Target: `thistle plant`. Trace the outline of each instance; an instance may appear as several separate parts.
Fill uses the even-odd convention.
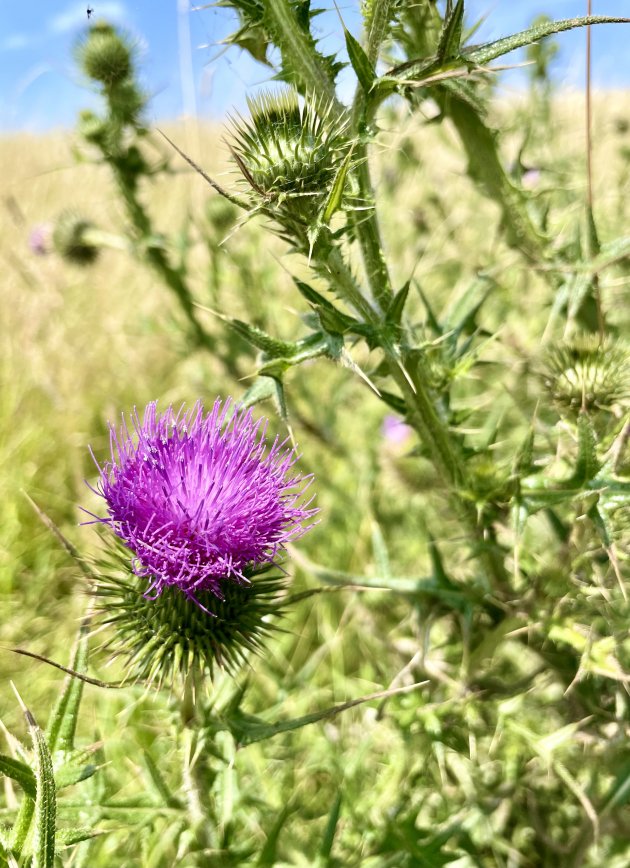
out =
[[[226,190],[177,147],[210,186],[212,231],[224,231],[236,209],[285,241],[294,295],[278,334],[253,312],[250,322],[238,317],[220,288],[222,269],[209,257],[209,298],[193,292],[184,263],[173,266],[174,241],[155,232],[139,190],[155,171],[145,155],[142,104],[128,44],[105,24],[90,32],[78,53],[83,68],[102,88],[108,114],[81,117],[82,133],[111,168],[130,220],[131,249],[154,269],[179,300],[194,347],[220,355],[227,371],[251,376],[236,404],[158,413],[155,403],[111,434],[111,458],[98,465],[97,491],[107,509],[95,518],[109,544],[100,561],[86,567],[96,598],[93,618],[128,681],[170,687],[169,728],[180,766],[148,771],[163,798],[152,817],[173,812],[171,849],[151,848],[145,864],[297,864],[552,866],[624,868],[630,856],[627,820],[630,656],[627,637],[630,482],[630,354],[624,336],[628,306],[614,304],[614,289],[626,283],[630,246],[588,200],[567,212],[557,204],[571,192],[536,196],[523,187],[492,117],[491,63],[571,28],[629,22],[604,16],[538,22],[524,32],[478,46],[469,38],[464,2],[362,3],[363,34],[344,29],[345,57],[357,81],[349,107],[338,95],[339,60],[320,51],[310,4],[291,0],[221,0],[238,15],[239,29],[227,40],[271,67],[276,84],[230,123],[227,134],[238,181]],[[341,669],[390,687],[346,703],[289,717],[257,710],[298,686],[307,695],[321,657],[319,621],[304,652],[299,622],[289,667],[270,658],[244,678],[249,652],[280,638],[277,617],[308,596],[333,622],[321,624],[342,644]],[[433,147],[451,146],[454,131],[474,198],[465,221],[448,221],[465,196],[442,201],[433,152],[413,146],[431,194],[419,193],[431,269],[426,267],[407,215],[413,203],[400,158],[401,182],[373,183],[384,124],[403,127],[407,115],[425,133],[424,110],[449,131]],[[248,762],[246,747],[333,717],[355,704],[379,698],[381,707],[359,727],[369,747],[359,753],[356,732],[327,731],[316,743],[323,754],[299,767],[325,783],[312,797],[320,826],[303,831],[309,811],[293,762],[296,740]],[[349,511],[359,519],[341,549],[335,545],[332,519],[320,514],[330,548],[296,555],[307,588],[289,596],[281,564],[285,546],[310,527],[315,512],[305,493],[310,469],[319,462],[318,487],[341,525]],[[298,423],[308,433],[304,475],[295,473],[296,452],[282,436],[268,445],[250,407],[272,397],[283,427]],[[392,442],[404,433],[401,449],[367,448],[361,465],[354,416]],[[29,853],[26,808],[15,821],[11,854]],[[283,781],[266,803],[258,794],[262,763]],[[343,592],[362,612],[356,629],[334,604]],[[231,813],[239,773],[257,793]],[[208,336],[198,312],[205,305],[226,330]],[[355,380],[358,412],[333,398]],[[376,799],[365,796],[382,772],[387,778]],[[529,48],[545,75],[550,54]],[[519,159],[525,165],[534,144],[525,134]],[[364,488],[350,486],[355,466],[363,468]],[[264,302],[276,314],[281,305],[272,291]],[[471,246],[470,223],[485,227]],[[88,226],[79,224],[79,242],[89,241]],[[175,796],[163,777],[181,782]]]

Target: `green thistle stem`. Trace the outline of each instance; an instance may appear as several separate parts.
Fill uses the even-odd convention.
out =
[[[393,296],[390,277],[383,253],[383,248],[378,220],[374,204],[366,144],[360,142],[356,149],[358,163],[355,173],[359,186],[359,197],[371,207],[370,212],[360,212],[355,219],[355,228],[361,249],[364,266],[368,282],[373,296],[378,302],[382,309],[386,309]]]
[[[422,359],[414,361],[412,365],[407,365],[404,356],[400,357],[392,347],[382,346],[389,362],[391,376],[398,385],[409,411],[408,421],[418,434],[429,451],[433,463],[446,486],[457,512],[477,547],[476,556],[483,565],[490,585],[496,591],[504,590],[508,585],[508,577],[501,553],[496,543],[493,529],[481,524],[474,504],[459,493],[466,478],[465,466],[459,449],[438,412],[426,385],[429,379]]]
[[[320,265],[326,277],[335,290],[336,294],[344,299],[367,322],[376,323],[379,319],[377,312],[373,309],[369,302],[362,294],[355,281],[338,248],[333,247],[329,252],[325,260],[321,261]]]
[[[176,297],[190,327],[193,338],[197,344],[211,351],[215,350],[215,341],[205,330],[199,321],[191,292],[179,271],[172,267],[164,250],[159,247],[147,245],[144,254],[144,259],[159,275]],[[135,183],[131,183],[123,165],[119,165],[117,161],[112,161],[113,171],[130,219],[138,235],[138,239],[146,241],[154,234],[150,219],[136,196]]]

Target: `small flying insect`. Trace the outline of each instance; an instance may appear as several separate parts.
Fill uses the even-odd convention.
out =
[[[88,5],[87,10],[87,16],[88,20],[90,19],[94,11],[95,10]]]

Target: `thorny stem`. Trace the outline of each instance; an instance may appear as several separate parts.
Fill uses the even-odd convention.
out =
[[[200,758],[195,756],[197,746],[198,732],[196,721],[196,704],[199,696],[200,682],[197,670],[193,666],[186,674],[180,712],[182,727],[182,784],[191,830],[196,837],[199,845],[202,849],[208,847],[210,843],[208,818],[203,807],[204,800],[203,793],[205,787],[200,765]]]
[[[193,299],[189,289],[179,272],[171,266],[163,249],[155,245],[148,243],[144,252],[144,257],[149,265],[156,271],[175,295],[188,322],[195,342],[211,351],[215,349],[215,341],[204,329],[199,321]],[[150,239],[153,233],[152,225],[145,211],[138,201],[133,184],[130,184],[122,166],[113,161],[112,166],[117,183],[132,223],[141,239]]]
[[[391,19],[395,0],[373,0],[371,7],[369,19],[366,23],[366,53],[370,63],[374,66],[377,62],[381,45],[387,34],[387,29]]]
[[[399,387],[409,411],[408,420],[428,449],[435,467],[448,489],[456,510],[478,547],[475,554],[486,570],[489,585],[496,591],[504,591],[509,581],[503,559],[496,543],[493,529],[482,525],[479,521],[475,504],[461,496],[461,488],[466,478],[465,467],[459,450],[440,415],[426,385],[428,378],[422,357],[414,358],[413,364],[408,364],[404,355],[400,356],[390,347],[383,347],[389,362],[390,374]]]

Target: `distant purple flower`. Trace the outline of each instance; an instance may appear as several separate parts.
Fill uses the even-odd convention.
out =
[[[522,176],[521,182],[524,189],[532,190],[539,186],[542,177],[539,169],[533,168],[525,170]]]
[[[131,416],[135,433],[130,433],[124,418],[120,429],[110,426],[111,459],[101,469],[97,492],[106,499],[109,516],[98,520],[109,525],[133,553],[132,568],[137,575],[147,577],[150,584],[145,595],[159,596],[166,586],[176,586],[193,600],[197,590],[208,590],[222,599],[222,581],[248,584],[247,571],[274,562],[289,541],[302,535],[311,525],[302,525],[318,511],[302,499],[311,477],[286,475],[298,459],[294,449],[276,438],[268,449],[265,440],[266,424],[254,421],[251,410],[234,407],[229,399],[222,405],[219,399],[206,415],[200,401],[185,413],[183,407],[176,413],[171,406],[160,415],[155,402],[148,404],[141,422],[136,412]]]
[[[47,255],[50,251],[50,247],[52,228],[50,224],[46,223],[41,223],[33,226],[29,234],[28,241],[28,245],[32,253],[41,256]]]
[[[410,426],[394,415],[389,414],[384,417],[381,430],[383,438],[386,442],[393,446],[398,446],[403,444],[409,437],[413,430]]]

